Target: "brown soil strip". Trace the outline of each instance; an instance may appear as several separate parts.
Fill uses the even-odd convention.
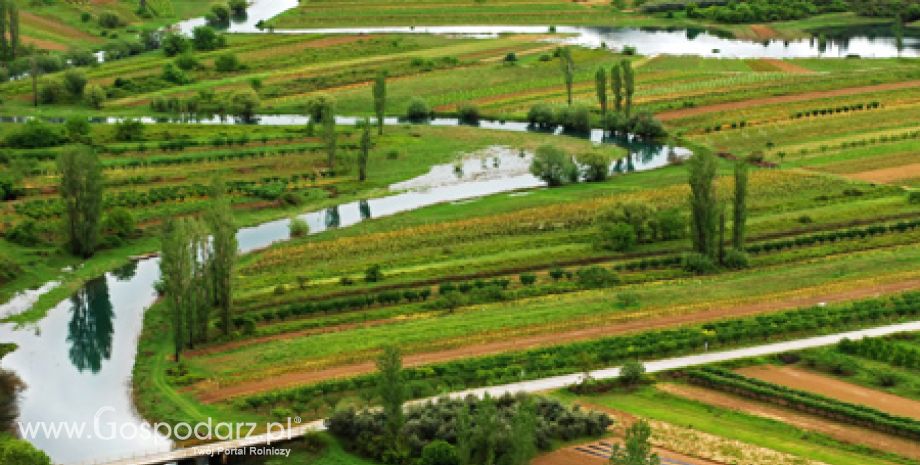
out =
[[[766,58],[759,60],[763,63],[765,63],[780,71],[793,74],[814,74],[814,71],[798,65],[786,60],[770,58]]]
[[[775,420],[806,430],[818,432],[847,443],[864,445],[878,450],[890,452],[915,459],[920,459],[920,443],[874,431],[831,421],[780,407],[758,402],[708,389],[692,386],[669,384],[659,384],[657,388],[665,392],[715,406]]]
[[[420,366],[511,351],[517,351],[642,331],[697,323],[725,318],[734,318],[778,310],[816,305],[822,302],[829,303],[862,299],[883,294],[890,294],[920,288],[920,280],[915,279],[901,282],[865,286],[829,295],[824,294],[790,298],[782,301],[769,301],[737,306],[718,308],[681,315],[668,315],[649,319],[621,322],[614,325],[605,325],[557,333],[540,334],[513,339],[500,340],[475,346],[461,347],[425,353],[409,354],[404,357],[404,365],[408,367]],[[236,397],[339,378],[352,377],[373,372],[375,368],[374,362],[370,361],[364,363],[334,367],[310,372],[293,372],[281,374],[266,380],[250,381],[222,387],[208,386],[197,396],[202,402],[211,403]],[[282,338],[289,335],[278,335]]]
[[[796,389],[814,393],[849,403],[864,405],[895,415],[920,419],[920,401],[899,396],[854,384],[828,376],[789,366],[764,365],[743,368],[736,371],[742,375]]]
[[[866,93],[896,90],[920,87],[920,80],[907,81],[888,83],[870,86],[851,87],[824,91],[814,91],[805,93],[759,98],[734,102],[729,102],[662,112],[657,114],[657,118],[663,121],[667,121],[716,112],[742,110],[750,107],[775,104],[780,104],[820,99],[856,95]]]
[[[20,11],[20,18],[23,23],[34,25],[36,28],[48,31],[65,37],[85,40],[91,42],[98,43],[103,40],[92,35],[49,18],[26,11]]]
[[[920,178],[920,163],[914,163],[912,164],[860,172],[847,175],[849,177],[864,181],[884,183],[890,183],[890,182]]]
[[[25,44],[34,46],[40,49],[58,51],[63,51],[67,50],[67,46],[63,44],[49,40],[42,39],[28,36],[21,36],[21,41]]]
[[[774,29],[769,26],[762,24],[750,24],[750,29],[754,35],[758,40],[766,40],[775,38],[780,35]]]

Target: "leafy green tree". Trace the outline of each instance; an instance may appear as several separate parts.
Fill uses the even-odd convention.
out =
[[[81,142],[88,142],[88,137],[91,130],[89,121],[84,115],[74,115],[67,118],[64,124],[67,136],[71,141],[80,143]]]
[[[476,427],[473,433],[472,441],[474,456],[472,462],[478,465],[494,465],[497,457],[498,436],[500,425],[496,403],[490,396],[486,395],[478,405],[475,423]]]
[[[381,71],[376,76],[373,86],[373,90],[374,108],[377,120],[378,135],[383,135],[384,122],[386,107],[386,73]]]
[[[362,135],[360,144],[359,165],[359,180],[363,182],[367,177],[367,164],[368,162],[370,149],[372,144],[370,127],[371,127],[369,118],[365,118],[362,130]]]
[[[611,89],[614,95],[614,106],[616,113],[621,113],[623,106],[623,87],[622,70],[620,65],[614,65],[611,69],[610,75],[611,81]]]
[[[516,414],[512,421],[511,430],[512,449],[510,452],[510,465],[528,465],[535,455],[537,451],[536,438],[536,411],[532,400],[528,397],[521,401],[518,405]]]
[[[619,378],[620,383],[626,386],[634,386],[640,383],[645,373],[645,368],[643,364],[637,360],[628,360],[621,368]]]
[[[739,160],[735,165],[734,174],[733,222],[732,243],[735,250],[743,252],[746,233],[747,207],[748,171],[748,165],[744,160]]]
[[[698,253],[706,256],[713,260],[717,259],[717,239],[716,235],[719,215],[714,180],[716,173],[716,159],[707,152],[700,152],[691,157],[688,163],[689,167],[689,183],[691,191],[690,199],[691,221],[691,237],[694,249]]]
[[[604,249],[623,252],[631,250],[635,247],[637,241],[635,228],[630,224],[619,221],[604,221],[600,223],[597,242],[597,246]]]
[[[91,84],[85,87],[83,97],[84,101],[90,108],[97,109],[102,109],[105,103],[107,96],[103,88],[96,84]]]
[[[58,159],[58,167],[60,174],[60,182],[59,191],[64,204],[66,246],[72,254],[86,258],[93,255],[98,245],[101,215],[103,203],[103,178],[101,165],[95,153],[87,149],[64,151]]]
[[[581,153],[576,156],[576,160],[580,166],[582,177],[585,181],[592,182],[598,182],[606,180],[609,176],[611,159],[608,154],[595,150]]]
[[[7,5],[7,9],[9,16],[9,21],[8,26],[10,39],[9,46],[9,56],[10,60],[16,59],[20,46],[21,41],[20,36],[20,18],[18,6],[16,1],[10,0]]]
[[[551,187],[563,185],[564,183],[577,181],[578,173],[578,168],[567,153],[555,146],[545,145],[538,148],[535,155],[530,168],[531,173],[545,182]]]
[[[126,118],[115,123],[115,139],[119,141],[139,141],[144,139],[144,124],[139,120],[130,118]]]
[[[8,25],[8,13],[7,0],[0,0],[0,59],[5,60],[9,58],[10,45],[7,37]]]
[[[236,237],[237,229],[233,216],[233,212],[230,200],[226,193],[226,187],[221,180],[215,179],[211,185],[212,205],[208,212],[207,221],[212,238],[211,247],[210,275],[213,292],[213,303],[220,313],[221,321],[221,327],[225,335],[230,335],[232,328],[232,279],[233,269],[238,250],[238,245]]]
[[[136,229],[136,221],[133,215],[128,209],[121,207],[117,207],[107,212],[102,227],[105,232],[114,236],[120,239],[126,239],[133,235]]]
[[[562,47],[559,51],[559,55],[560,65],[566,88],[568,105],[571,106],[573,102],[573,89],[575,69],[574,61],[569,48],[567,47]]]
[[[193,237],[191,219],[167,219],[162,228],[160,266],[163,292],[172,315],[172,324],[174,343],[174,356],[177,364],[180,360],[181,352],[186,342],[186,315],[193,311],[194,302],[190,298],[190,290],[193,285],[194,264],[196,260],[192,243]]]
[[[327,163],[330,170],[335,170],[337,139],[334,102],[329,99],[321,109],[321,120],[323,127],[323,139],[326,145],[327,157]]]
[[[599,67],[596,72],[595,77],[596,90],[597,98],[601,108],[602,121],[607,122],[607,106],[608,102],[607,95],[607,77],[605,68]]]
[[[457,452],[454,446],[443,440],[436,440],[427,444],[422,450],[421,456],[419,460],[419,465],[458,465],[458,460]]]
[[[51,460],[45,453],[39,450],[26,441],[17,439],[5,439],[0,444],[0,463],[7,465],[51,465]]]
[[[227,107],[230,113],[238,117],[240,120],[248,122],[254,120],[258,112],[260,105],[260,100],[257,93],[250,88],[234,91],[230,96]]]
[[[634,74],[631,61],[624,59],[621,63],[623,82],[623,86],[625,97],[625,114],[628,118],[631,115],[633,98],[635,89]]]
[[[459,410],[457,418],[457,437],[456,446],[458,461],[458,465],[472,465],[473,441],[473,430],[471,422],[470,410],[468,404],[464,404]]]
[[[649,441],[651,434],[651,428],[646,420],[639,420],[627,429],[624,445],[616,444],[614,445],[610,463],[614,465],[660,465],[660,459],[657,454],[652,452],[652,447]]]
[[[403,381],[402,364],[402,357],[398,348],[394,346],[386,346],[376,361],[379,379],[378,384],[378,390],[385,417],[385,431],[387,443],[393,450],[399,450],[401,443],[400,431],[404,421],[403,410],[406,394],[406,388]]]

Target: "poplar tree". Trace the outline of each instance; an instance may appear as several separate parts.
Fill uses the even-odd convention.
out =
[[[734,181],[735,187],[733,203],[733,220],[732,243],[734,249],[743,252],[746,233],[747,205],[748,167],[747,163],[740,159],[735,165],[734,176]]]
[[[234,221],[231,203],[226,194],[226,187],[221,180],[216,179],[212,182],[211,191],[213,204],[207,217],[211,235],[210,276],[210,287],[213,291],[211,302],[220,312],[222,330],[226,336],[232,332],[232,278],[233,268],[238,249],[238,245],[236,237],[237,229]]]
[[[716,244],[716,231],[718,220],[718,208],[714,180],[716,172],[716,162],[713,156],[707,152],[702,152],[693,155],[689,161],[689,183],[691,191],[690,199],[691,219],[691,237],[693,245],[695,251],[715,260],[717,251]]]
[[[607,82],[606,71],[603,67],[599,67],[596,72],[595,79],[597,98],[601,108],[602,119],[605,129],[607,120],[606,116],[607,114],[607,106],[608,102],[607,95]]]
[[[621,67],[620,65],[616,65],[611,68],[610,74],[612,91],[614,95],[614,108],[617,113],[622,112],[623,102],[623,87]]]
[[[404,422],[403,407],[406,395],[402,372],[402,358],[399,349],[394,346],[386,346],[377,360],[378,379],[378,391],[382,404],[385,420],[385,436],[388,444],[395,450],[399,450],[401,442],[399,434]]]
[[[374,107],[377,120],[378,135],[383,135],[384,120],[386,105],[386,74],[381,71],[376,77],[373,86]]]
[[[9,55],[11,60],[15,59],[20,45],[20,22],[18,6],[16,5],[15,1],[10,1],[7,7],[7,10],[9,14],[9,21],[8,26],[10,38]]]
[[[367,165],[369,157],[369,153],[372,143],[370,129],[370,121],[367,117],[364,122],[360,146],[359,167],[359,180],[363,182],[367,177]]]
[[[103,200],[103,184],[102,167],[95,153],[88,149],[64,151],[58,159],[60,178],[59,191],[64,204],[65,223],[65,232],[67,247],[72,254],[85,258],[92,256],[96,249],[98,243]]]
[[[6,59],[9,55],[9,42],[7,38],[8,23],[7,0],[0,0],[0,59]]]
[[[189,290],[193,283],[193,274],[192,267],[194,262],[192,248],[191,226],[188,219],[167,219],[164,224],[161,239],[161,249],[160,264],[162,289],[172,317],[172,324],[174,343],[174,355],[176,363],[180,362],[181,352],[186,342],[185,326],[187,313],[191,310],[192,304],[189,300]]]
[[[625,99],[625,114],[628,118],[631,114],[634,89],[634,72],[630,61],[625,59],[621,61],[623,84]]]
[[[571,106],[573,101],[573,90],[575,66],[570,49],[566,47],[562,47],[559,52],[560,65],[563,75],[567,92],[567,101],[569,106]]]
[[[331,101],[327,101],[322,108],[321,118],[323,127],[323,136],[326,146],[329,169],[334,171],[335,165],[337,137],[336,130],[335,114],[334,103]]]

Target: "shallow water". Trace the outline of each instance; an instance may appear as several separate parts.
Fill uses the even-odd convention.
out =
[[[21,313],[31,308],[39,299],[42,295],[46,294],[60,285],[60,281],[49,281],[38,288],[21,291],[15,294],[3,304],[0,304],[0,318],[4,318]]]
[[[892,31],[879,31],[875,28],[852,28],[834,31],[824,43],[813,38],[791,41],[773,40],[758,42],[725,37],[702,29],[671,29],[582,26],[553,26],[558,38],[548,40],[560,43],[595,48],[605,46],[614,50],[621,50],[625,46],[634,47],[637,53],[644,55],[664,54],[735,58],[763,58],[844,57],[851,54],[872,58],[893,57],[920,57],[920,37],[904,37],[900,45]],[[502,34],[547,34],[551,25],[516,26],[511,25],[392,26],[386,27],[322,28],[280,29],[272,31],[258,27],[260,21],[267,20],[297,5],[297,0],[256,0],[251,4],[246,20],[233,20],[226,30],[232,33],[321,34],[369,34],[378,33],[433,34],[482,38],[494,38]],[[206,24],[202,17],[178,23],[177,28],[184,33],[190,33],[194,28]]]

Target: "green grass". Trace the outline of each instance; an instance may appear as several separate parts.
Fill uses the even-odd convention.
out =
[[[885,453],[843,443],[817,433],[803,431],[784,423],[739,412],[711,406],[662,392],[652,387],[646,387],[631,393],[619,393],[575,398],[572,394],[561,392],[557,396],[571,402],[582,400],[620,410],[631,414],[693,428],[711,434],[834,465],[856,465],[889,464]]]

